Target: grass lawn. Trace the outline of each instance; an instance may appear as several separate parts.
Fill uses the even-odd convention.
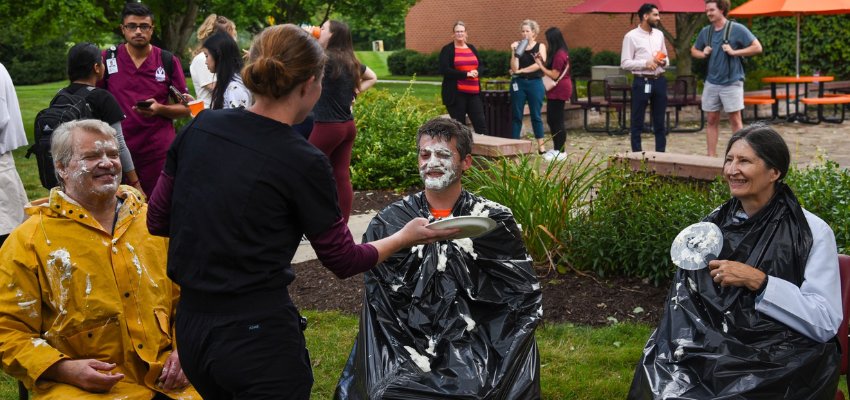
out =
[[[437,102],[438,104],[442,104],[441,97],[441,85],[421,84],[413,84],[411,90],[412,95],[426,101]],[[379,82],[372,87],[375,89],[386,89],[393,93],[403,93],[412,85],[408,83],[401,83]]]
[[[624,398],[630,385],[636,363],[640,356],[644,344],[654,328],[645,325],[619,324],[602,328],[577,327],[570,324],[550,324],[537,330],[537,339],[541,356],[541,379],[544,399],[583,399]],[[336,312],[324,312],[302,311],[311,323],[305,334],[314,368],[315,382],[311,396],[316,399],[330,399],[349,355],[358,329],[358,317]]]
[[[355,51],[355,55],[359,59],[361,63],[369,67],[375,72],[379,79],[386,79],[385,77],[389,75],[387,64],[387,58],[394,52],[388,51],[383,52],[367,51]]]

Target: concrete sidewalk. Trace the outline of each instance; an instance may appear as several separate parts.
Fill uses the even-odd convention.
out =
[[[372,213],[373,214],[353,215],[349,218],[348,226],[356,243],[361,244],[362,237],[371,221],[376,214]],[[317,257],[312,247],[309,243],[304,243],[299,246],[291,263],[299,263],[311,260],[318,258]]]

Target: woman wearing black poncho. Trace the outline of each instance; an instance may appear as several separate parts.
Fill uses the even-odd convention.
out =
[[[790,163],[789,150],[781,136],[769,127],[755,124],[736,133],[727,146],[723,174],[733,197],[704,219],[718,225],[723,233],[723,248],[717,260],[709,262],[709,268],[691,271],[679,269],[670,290],[660,324],[647,343],[633,380],[628,399],[739,399],[743,398],[786,399],[831,399],[835,397],[839,374],[839,347],[835,336],[842,319],[836,243],[832,230],[824,221],[802,208],[793,192],[783,181]]]

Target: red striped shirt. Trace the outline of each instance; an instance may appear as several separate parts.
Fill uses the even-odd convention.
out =
[[[456,70],[467,72],[478,69],[479,62],[470,48],[455,48],[455,52],[454,65]],[[467,77],[466,79],[458,80],[458,92],[477,94],[480,89],[478,78],[471,78]]]

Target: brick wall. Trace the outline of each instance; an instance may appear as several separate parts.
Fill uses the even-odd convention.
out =
[[[562,11],[581,3],[586,0],[535,0],[522,3],[509,2],[504,0],[470,0],[449,2],[441,0],[421,0],[411,8],[405,22],[406,47],[424,53],[438,51],[452,40],[452,25],[459,19],[466,24],[469,35],[468,41],[479,49],[509,50],[511,42],[521,40],[520,25],[524,19],[534,19],[542,27],[536,40],[545,43],[544,31],[554,26],[562,30],[568,47],[590,47],[594,52],[609,50],[620,53],[624,34],[638,25],[638,17],[630,23],[630,15],[566,14]],[[662,22],[671,30],[676,29],[673,15],[662,15]],[[676,57],[669,41],[667,45],[671,57]]]

